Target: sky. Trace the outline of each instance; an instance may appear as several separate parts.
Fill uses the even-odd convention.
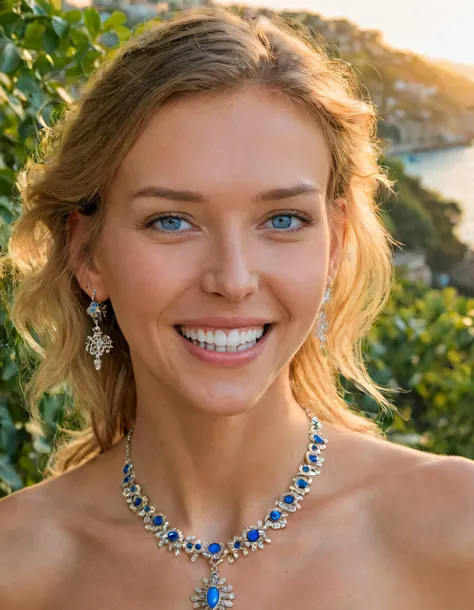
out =
[[[444,59],[460,63],[474,65],[474,0],[292,0],[236,0],[237,3],[255,7],[264,6],[280,10],[287,9],[314,12],[330,18],[343,17],[348,19],[364,29],[377,29],[382,32],[386,41],[389,45],[402,50],[407,50],[436,59]],[[226,0],[215,0],[221,4],[232,4]]]

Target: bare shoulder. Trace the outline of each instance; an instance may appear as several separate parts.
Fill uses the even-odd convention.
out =
[[[431,558],[468,565],[474,570],[474,461],[463,457],[453,456],[431,456],[428,460],[423,454],[403,476],[392,481],[387,487],[386,501],[391,503],[399,525],[404,531],[418,546],[420,552],[428,553]]]
[[[377,539],[388,562],[406,578],[406,585],[424,596],[428,590],[436,592],[438,603],[449,603],[452,608],[474,607],[474,517],[474,461],[463,457],[439,455],[416,450],[382,439],[363,443],[374,465],[371,469],[370,513]]]
[[[0,501],[0,575],[1,607],[10,610],[29,610],[50,607],[50,595],[74,573],[87,545],[97,529],[96,525],[105,518],[99,509],[94,512],[94,499],[97,506],[104,506],[103,495],[109,493],[106,482],[111,478],[104,475],[104,464],[109,460],[108,456],[103,460],[87,463],[64,474],[16,492]],[[113,503],[109,515],[114,518]]]
[[[58,516],[58,511],[49,494],[51,484],[41,484],[19,491],[0,501],[0,589],[2,593],[2,604],[9,610],[28,610],[42,606],[51,585],[51,579],[60,577],[71,556],[71,542]]]
[[[343,457],[339,460],[341,469],[349,470],[352,477],[355,464],[361,480],[357,486],[367,492],[374,521],[379,524],[383,533],[394,545],[404,545],[406,552],[410,549],[421,556],[429,556],[431,560],[474,567],[474,461],[463,457],[439,455],[414,449],[383,439],[378,439],[355,433],[337,431],[336,446],[331,450],[338,451],[337,445],[343,446]],[[348,486],[349,476],[344,484]]]

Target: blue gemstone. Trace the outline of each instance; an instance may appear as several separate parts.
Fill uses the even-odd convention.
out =
[[[142,502],[142,498],[138,497],[136,497],[133,502],[134,506],[138,507]]]
[[[136,485],[132,485],[134,486],[131,486],[130,490],[132,493],[136,491],[137,488]]]
[[[294,497],[291,495],[286,495],[284,498],[284,502],[287,504],[292,504],[294,501]]]
[[[193,548],[193,544],[191,543],[187,543],[187,545],[186,545],[188,549],[192,549]]]
[[[318,460],[318,456],[314,455],[315,454],[310,454],[309,457],[309,461],[313,463],[316,463]]]
[[[305,465],[304,465],[302,469],[305,473],[308,473],[310,469],[309,466]]]
[[[144,512],[148,513],[149,511],[150,513],[151,508],[149,506],[145,506],[144,508]]]
[[[199,551],[200,550],[202,549],[202,545],[198,543],[198,544],[195,545],[195,549]]]
[[[240,549],[241,545],[241,542],[240,541],[236,541],[234,544],[234,548],[236,549]]]
[[[128,484],[130,480],[130,478],[131,477],[127,476],[123,479],[123,483],[126,484]]]
[[[259,530],[251,530],[247,533],[247,537],[250,542],[255,542],[259,539],[260,535],[258,531]]]
[[[220,593],[218,588],[213,586],[207,590],[206,597],[206,602],[208,607],[212,610],[216,608],[219,603],[220,597]]]
[[[159,515],[157,515],[153,517],[152,520],[153,525],[158,526],[162,525],[163,521],[163,517]]]
[[[302,479],[298,479],[297,481],[297,485],[300,489],[304,489],[308,486],[308,482],[306,480]]]
[[[270,514],[270,519],[273,521],[278,521],[278,520],[281,516],[281,512],[277,510],[273,510]]]
[[[123,471],[126,475],[127,474],[130,468],[130,465],[128,464],[126,464],[123,469]]]
[[[311,447],[311,450],[314,451],[318,451],[318,446],[313,444]]]
[[[317,435],[313,435],[313,441],[316,443],[324,444],[324,440],[321,436]]]
[[[167,536],[170,541],[173,542],[177,541],[179,537],[179,536],[178,532],[174,531],[170,531]]]
[[[218,554],[221,550],[221,545],[217,543],[211,543],[208,547],[208,549],[209,553],[213,555]]]

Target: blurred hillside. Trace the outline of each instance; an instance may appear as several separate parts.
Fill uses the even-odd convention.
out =
[[[311,37],[333,57],[350,62],[356,70],[363,87],[377,107],[380,115],[379,137],[386,140],[386,154],[395,154],[469,143],[474,137],[474,81],[458,69],[453,69],[411,53],[392,48],[385,42],[382,34],[375,30],[363,30],[347,19],[328,19],[311,12],[276,11],[262,7],[257,14],[269,18],[275,14],[308,28]],[[194,4],[208,4],[208,1],[146,2],[117,2],[113,0],[88,0],[100,11],[122,10],[127,14],[131,27],[149,17],[160,15],[167,19],[177,8]],[[257,13],[252,9],[246,9],[245,5],[235,4],[230,7],[239,12]]]
[[[438,59],[434,60],[427,60],[437,66],[450,72],[453,72],[464,77],[474,81],[474,65],[465,64],[452,62],[447,60]]]

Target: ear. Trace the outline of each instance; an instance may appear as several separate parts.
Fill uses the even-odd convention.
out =
[[[79,254],[81,247],[87,240],[90,233],[91,217],[74,210],[69,216],[67,226],[69,250],[69,256],[74,269],[74,273],[80,286],[89,296],[92,299],[94,288],[96,291],[95,299],[99,302],[107,300],[109,296],[105,283],[100,271],[100,267],[97,263],[97,256],[93,256],[93,262],[89,265],[80,261]]]
[[[347,237],[347,204],[344,198],[339,198],[334,201],[333,206],[332,218],[330,230],[331,236],[330,255],[329,260],[328,273],[333,283],[337,275]]]

